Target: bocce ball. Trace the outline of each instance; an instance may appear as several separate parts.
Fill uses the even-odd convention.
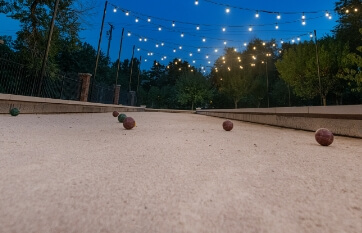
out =
[[[135,125],[135,120],[131,117],[126,117],[123,122],[123,124],[124,128],[128,130],[132,129]]]
[[[15,116],[19,115],[20,111],[16,108],[12,108],[9,112],[10,112],[11,116]]]
[[[118,121],[121,123],[123,123],[124,120],[127,116],[123,113],[122,113],[118,115]]]
[[[118,111],[113,111],[112,115],[114,116],[112,117],[118,117],[119,113]]]
[[[319,128],[315,133],[315,139],[320,145],[324,146],[328,146],[333,143],[334,137],[333,133],[329,130],[325,128]]]
[[[224,130],[229,131],[231,131],[233,128],[233,123],[229,120],[225,120],[227,121],[224,121],[222,125]]]

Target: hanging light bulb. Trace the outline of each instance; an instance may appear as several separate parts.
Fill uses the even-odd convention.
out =
[[[278,23],[277,25],[276,23],[275,29],[279,29]]]
[[[129,33],[126,35],[131,36],[131,32],[127,32]]]
[[[244,43],[245,48],[247,45],[247,43]]]
[[[227,43],[227,41],[224,41],[224,45],[228,44]]]
[[[196,63],[195,59],[194,61],[193,59],[193,63]]]
[[[223,26],[222,31],[225,32],[226,30],[225,26],[224,28]]]
[[[160,27],[157,29],[160,31],[162,31],[162,28]]]
[[[280,13],[278,13],[277,18],[279,21],[281,18],[281,17]]]
[[[206,59],[210,58],[209,57],[209,55],[206,55]]]
[[[138,23],[139,21],[138,17],[137,19],[136,17],[135,22]]]
[[[144,39],[140,38],[139,37],[139,41],[142,41]]]
[[[163,43],[162,41],[161,46],[164,46],[164,42]]]
[[[117,12],[117,8],[114,8],[113,11],[115,14]]]
[[[156,44],[156,48],[160,47],[158,46],[160,45]]]
[[[302,24],[303,26],[306,25],[306,21],[304,20],[302,20]]]
[[[226,13],[230,13],[230,9],[228,8],[226,8]]]
[[[127,16],[129,16],[129,12],[127,10],[125,14]]]
[[[173,49],[173,52],[176,53],[176,49]]]
[[[260,16],[258,11],[256,11],[255,17],[258,18],[260,17],[258,16]]]
[[[184,33],[181,33],[181,37],[184,37]]]
[[[206,38],[203,38],[202,41],[205,42],[206,42]]]
[[[195,0],[195,5],[198,5],[199,4],[198,0]]]
[[[189,55],[190,57],[194,55],[192,54],[191,52]]]
[[[199,52],[202,50],[199,48],[196,50]]]
[[[327,10],[325,16],[328,17],[330,16],[329,12]]]
[[[302,18],[304,20],[306,18],[304,13],[303,11]]]
[[[182,46],[179,46],[180,51],[182,48]]]
[[[250,26],[248,30],[251,31],[254,29]]]
[[[147,38],[144,38],[144,41],[147,42]]]
[[[140,48],[137,48],[137,51],[140,51]]]
[[[173,20],[172,25],[172,27],[175,27],[175,22]]]
[[[216,54],[218,51],[218,49],[213,50],[215,51]]]
[[[200,30],[200,26],[196,26],[196,30]]]
[[[148,18],[147,21],[150,22],[151,22],[151,18]]]

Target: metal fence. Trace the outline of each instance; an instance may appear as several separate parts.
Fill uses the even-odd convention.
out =
[[[61,74],[49,76],[47,75],[43,78],[41,90],[39,93],[39,87],[40,79],[38,74],[28,70],[25,66],[7,58],[0,57],[0,93],[30,96],[35,96],[47,98],[70,100],[79,100],[80,96],[82,81],[79,79],[78,74]],[[92,80],[90,87],[90,93],[89,91],[88,101],[92,102],[108,104],[113,104],[114,92],[114,87]]]

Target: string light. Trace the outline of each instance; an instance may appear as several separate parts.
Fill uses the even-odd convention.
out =
[[[147,19],[147,22],[151,22],[151,18],[156,21],[157,20],[166,20],[164,19],[163,19],[151,16],[140,14],[140,15],[145,16],[145,19]],[[271,12],[261,11],[261,12],[269,14],[277,14],[277,19],[281,19],[280,13],[281,14],[285,14],[285,12]],[[301,21],[302,25],[306,25],[305,16],[305,12],[303,12],[301,17],[302,19]],[[139,15],[133,11],[126,11],[122,9],[122,11],[126,13],[127,16],[129,16],[130,12],[134,15],[140,16]],[[203,37],[201,42],[206,42],[207,39],[219,40],[221,39],[207,37],[207,38]],[[164,30],[166,30],[171,27],[168,27],[163,25],[159,27],[158,28],[159,31]],[[260,17],[259,10],[255,11],[254,9],[254,12],[256,12],[255,17],[258,18]],[[143,41],[148,42],[147,38],[141,37],[140,36],[140,41]],[[357,12],[358,11],[357,7],[356,9],[351,8],[349,12],[348,13],[352,12],[353,11]],[[175,27],[175,21],[165,19],[168,21],[172,22],[172,27]],[[253,25],[251,25],[248,29],[250,32],[253,31]],[[328,13],[330,12],[326,12],[326,17],[331,18],[331,14]],[[180,37],[189,36],[183,32],[182,32]],[[139,17],[135,18],[135,22],[139,22],[139,19],[142,19],[142,17],[138,18]],[[201,25],[197,25],[195,30],[200,30],[200,26]],[[224,40],[223,43],[224,45],[228,44],[228,41]],[[222,31],[224,32],[226,31],[226,27],[222,27]],[[201,52],[200,48],[195,48],[195,50],[197,49],[197,52]],[[115,7],[113,12],[116,12],[118,8],[119,7]],[[211,26],[213,25],[202,24],[201,26]],[[153,42],[156,39],[149,38],[149,40]],[[280,25],[276,24],[275,28],[278,29]],[[295,40],[293,40],[284,38],[287,40],[291,40],[294,44]],[[186,47],[184,52],[188,52],[189,54],[193,54],[189,52],[191,51],[186,51]],[[230,8],[225,8],[228,9],[227,13],[231,12],[230,11]],[[296,21],[287,22],[287,23],[296,22],[299,20],[294,20]],[[156,43],[157,47],[159,47],[160,43]],[[131,36],[131,33],[129,31],[128,36]],[[218,52],[218,49],[214,49],[215,52]],[[190,32],[190,35],[198,37],[196,36],[198,35],[192,35]],[[234,52],[238,50],[233,48]],[[297,40],[300,41],[300,39],[298,36]],[[160,46],[164,46],[163,42]],[[198,1],[195,1],[195,4],[198,3]],[[192,23],[184,23],[187,24],[194,24]],[[259,26],[266,26],[264,25],[256,25]],[[235,26],[238,27],[244,27],[242,26]],[[293,14],[298,14],[294,12],[293,12]],[[182,49],[182,46],[180,46],[180,49]],[[173,52],[176,52],[175,48]],[[246,42],[244,45],[247,46]],[[262,44],[265,45],[265,42]],[[284,24],[284,21],[283,23],[280,24]],[[137,35],[134,36],[138,37]],[[179,23],[179,21],[176,22]],[[182,21],[181,24],[183,24]],[[283,43],[283,41],[280,42]],[[272,45],[275,46],[275,44]],[[310,18],[313,19],[315,18]],[[204,47],[207,48],[209,47]]]

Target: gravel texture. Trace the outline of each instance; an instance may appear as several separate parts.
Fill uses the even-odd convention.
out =
[[[0,115],[0,233],[7,233],[93,233],[138,232],[143,233],[160,232],[164,233],[191,232],[199,233],[228,232],[273,232],[277,233],[306,232],[362,233],[362,139],[335,136],[333,144],[327,147],[321,146],[315,141],[314,132],[295,130],[235,121],[231,131],[223,131],[222,124],[225,119],[192,114],[152,112],[127,112],[136,122],[136,127],[127,131],[111,113],[42,115],[21,115],[14,117],[7,114]]]

